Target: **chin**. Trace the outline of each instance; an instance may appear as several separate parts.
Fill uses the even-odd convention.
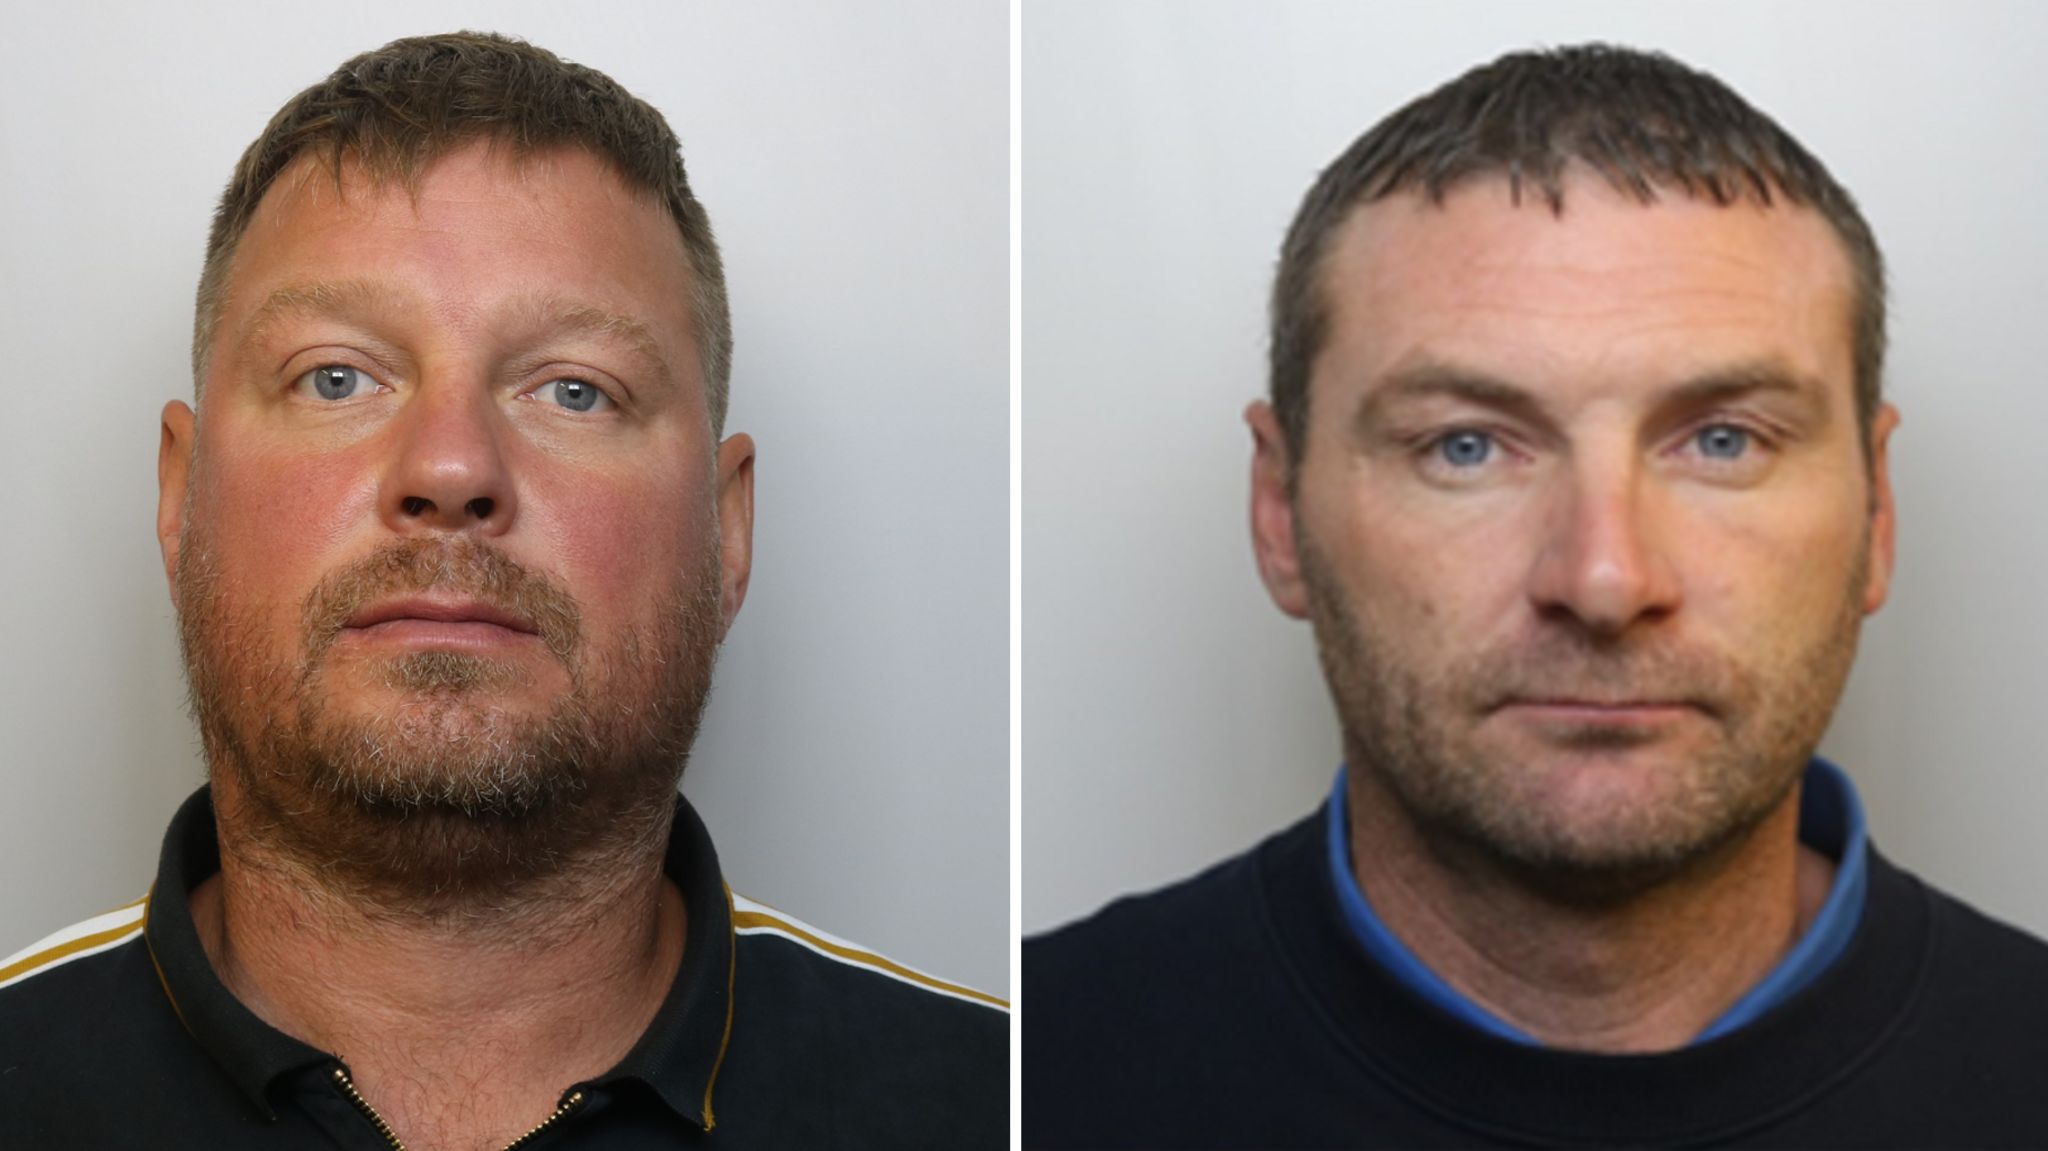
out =
[[[1382,776],[1425,836],[1454,845],[1475,862],[1525,888],[1571,903],[1605,903],[1635,896],[1725,858],[1788,798],[1800,774],[1760,771],[1753,760],[1724,745],[1701,746],[1689,739],[1634,740],[1605,738],[1561,748],[1556,741],[1509,740],[1495,746],[1475,748],[1413,775],[1399,766]]]
[[[535,693],[544,690],[560,695],[572,686],[560,667],[537,668],[532,660],[516,656],[484,655],[461,651],[430,648],[397,655],[349,661],[351,665],[323,669],[319,679],[334,679],[359,693],[383,691],[405,697],[509,696]],[[308,686],[318,689],[318,681]]]
[[[367,723],[342,721],[322,724],[305,763],[310,784],[369,810],[436,810],[465,815],[521,818],[581,795],[589,786],[578,756],[565,757],[559,736],[534,720],[464,700],[431,700],[412,703]]]
[[[386,908],[427,912],[513,899],[577,859],[593,860],[656,841],[671,807],[682,760],[665,746],[626,756],[605,744],[572,706],[532,715],[513,714],[466,699],[443,699],[373,715],[315,703],[291,732],[276,732],[253,759],[236,759],[241,789],[266,817],[257,833],[317,868],[322,880]]]
[[[1567,903],[1602,903],[1631,898],[1723,859],[1749,837],[1777,806],[1769,795],[1723,793],[1650,766],[1596,765],[1564,769],[1569,778],[1543,795],[1508,796],[1508,801],[1449,816],[1460,837],[1520,884]]]

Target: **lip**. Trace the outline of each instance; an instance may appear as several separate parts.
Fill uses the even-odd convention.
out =
[[[538,635],[538,627],[530,619],[482,601],[413,597],[382,601],[365,607],[350,617],[343,626],[348,630],[361,630],[413,623],[429,625],[485,625],[527,635]],[[433,630],[431,626],[414,630]]]
[[[1687,716],[1704,714],[1700,706],[1685,700],[1596,700],[1558,697],[1509,700],[1500,707],[1499,711],[1514,713],[1539,721],[1601,725],[1642,725],[1667,722]]]

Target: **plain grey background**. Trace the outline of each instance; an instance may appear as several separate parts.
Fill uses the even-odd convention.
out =
[[[281,103],[355,54],[401,36],[474,27],[517,35],[609,74],[668,116],[725,251],[737,339],[729,426],[758,440],[756,560],[751,591],[721,660],[709,714],[683,786],[705,815],[735,889],[912,965],[1003,995],[1008,976],[1008,12],[1001,0],[742,4],[393,3],[15,4],[0,6],[0,333],[13,372],[0,411],[0,873],[0,955],[144,892],[170,811],[203,779],[153,530],[159,407],[189,393],[191,303],[212,209],[236,159]]]
[[[1273,609],[1255,573],[1245,521],[1250,440],[1239,414],[1264,388],[1265,298],[1283,230],[1316,173],[1367,127],[1408,100],[1505,51],[1599,39],[1663,50],[1717,74],[1797,135],[1859,199],[1889,259],[1894,290],[1889,388],[1905,419],[1891,446],[1901,528],[1892,602],[1865,627],[1861,659],[1824,749],[1860,786],[1878,846],[1896,860],[2001,917],[2048,932],[2048,849],[2037,832],[2048,812],[2039,730],[2048,538],[2043,526],[2048,293],[2048,68],[2048,4],[1810,0],[1798,4],[1089,2],[1031,0],[1024,9],[1023,926],[1031,932],[1077,917],[1118,893],[1157,886],[1241,849],[1312,810],[1329,787],[1340,750],[1308,630]]]

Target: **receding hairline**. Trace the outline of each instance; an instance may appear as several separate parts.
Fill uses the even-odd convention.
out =
[[[1581,213],[1589,197],[1615,207],[1645,211],[1668,209],[1701,213],[1745,213],[1757,222],[1784,221],[1802,229],[1826,251],[1831,275],[1853,302],[1858,288],[1855,255],[1846,239],[1815,206],[1785,197],[1717,202],[1677,187],[1653,186],[1647,193],[1617,185],[1596,167],[1575,162],[1562,173],[1555,199],[1517,191],[1513,174],[1505,172],[1476,173],[1438,190],[1408,185],[1354,201],[1327,232],[1309,268],[1315,303],[1327,309],[1334,256],[1366,239],[1371,229],[1383,228],[1395,233],[1407,223],[1397,216],[1417,217],[1445,212],[1491,196],[1495,207],[1519,214],[1562,222]]]

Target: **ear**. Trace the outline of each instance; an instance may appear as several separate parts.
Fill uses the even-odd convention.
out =
[[[1296,548],[1294,502],[1289,483],[1292,457],[1276,415],[1269,403],[1259,400],[1248,407],[1244,417],[1253,434],[1250,513],[1254,552],[1261,577],[1274,603],[1285,613],[1296,618],[1308,618],[1308,594]]]
[[[1869,571],[1863,595],[1863,610],[1866,615],[1877,612],[1886,602],[1895,559],[1896,512],[1888,465],[1888,446],[1891,435],[1900,423],[1900,416],[1894,405],[1882,404],[1872,422],[1869,445],[1871,533]]]
[[[722,565],[722,609],[724,629],[729,630],[745,599],[750,577],[754,502],[754,473],[755,447],[750,435],[736,434],[723,441],[719,448],[717,501]]]
[[[196,419],[193,409],[181,400],[166,403],[162,413],[159,461],[159,501],[156,530],[167,581],[175,609],[179,606],[177,600],[177,574],[188,487],[192,469]]]

